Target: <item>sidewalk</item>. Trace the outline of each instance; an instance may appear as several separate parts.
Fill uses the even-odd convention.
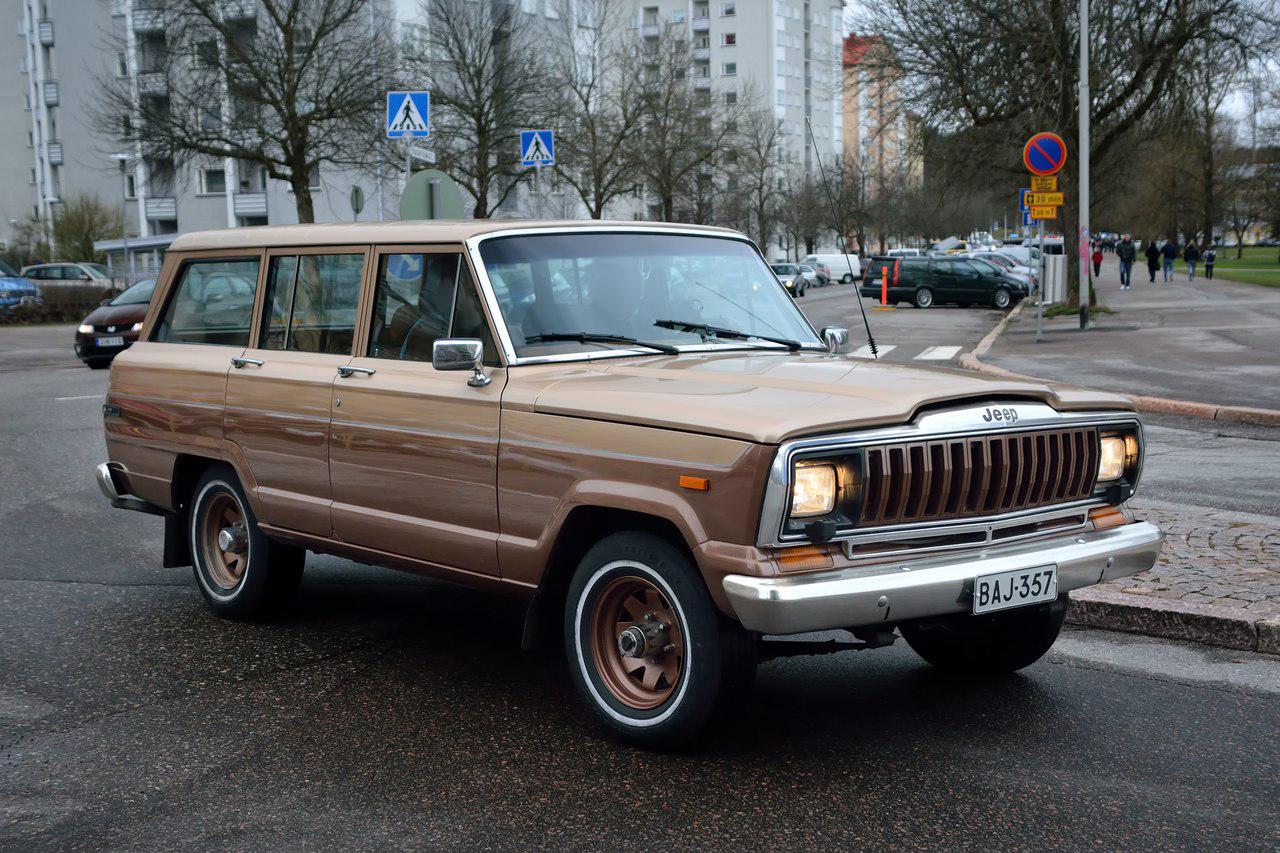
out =
[[[1098,315],[1089,330],[1080,330],[1077,315],[1044,321],[1043,342],[1036,342],[1034,305],[1020,306],[972,352],[961,357],[962,367],[1056,380],[1134,395],[1142,410],[1280,426],[1280,289],[1222,281],[1188,280],[1183,263],[1179,262],[1175,280],[1165,285],[1159,272],[1153,285],[1140,257],[1130,290],[1119,290],[1118,262],[1109,254],[1094,287],[1099,299],[1116,313]],[[1068,618],[1073,623],[1280,655],[1280,527],[1276,518],[1221,510],[1187,508],[1143,499],[1140,493],[1132,504],[1137,517],[1161,525],[1167,537],[1161,557],[1152,571],[1073,593]]]

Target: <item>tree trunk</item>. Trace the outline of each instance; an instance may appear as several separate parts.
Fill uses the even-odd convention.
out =
[[[295,195],[295,203],[298,222],[304,224],[314,223],[314,212],[313,199],[309,184],[309,176],[305,169],[300,173],[296,170],[292,173],[291,186]]]

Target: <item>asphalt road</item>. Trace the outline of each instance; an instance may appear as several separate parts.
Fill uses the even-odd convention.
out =
[[[514,603],[331,558],[310,558],[298,607],[280,623],[222,622],[207,611],[186,570],[160,569],[160,520],[111,509],[98,494],[89,471],[103,455],[98,411],[107,375],[82,368],[55,343],[62,330],[0,330],[0,438],[9,451],[0,458],[0,811],[0,849],[520,849],[537,846],[580,849],[1171,850],[1274,850],[1280,842],[1280,661],[1268,657],[1095,632],[1070,631],[1043,661],[1009,680],[972,684],[940,678],[903,646],[870,652],[776,660],[762,665],[753,698],[735,725],[693,751],[673,755],[636,751],[602,736],[577,700],[560,659],[518,651],[521,611]]]

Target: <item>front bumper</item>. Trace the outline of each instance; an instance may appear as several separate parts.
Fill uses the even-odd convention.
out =
[[[734,613],[747,629],[768,634],[786,634],[902,622],[971,611],[974,579],[981,574],[1056,564],[1059,594],[1152,568],[1158,556],[1165,536],[1158,526],[1145,521],[1114,528],[1025,543],[916,560],[901,559],[888,563],[788,577],[725,576],[722,584]]]

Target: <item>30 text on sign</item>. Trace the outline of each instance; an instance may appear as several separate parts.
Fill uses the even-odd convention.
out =
[[[1033,206],[1060,205],[1064,204],[1064,194],[1061,192],[1032,192],[1026,194],[1026,203],[1029,207]]]
[[[1051,205],[1041,206],[1037,205],[1030,207],[1029,214],[1031,219],[1039,220],[1056,219],[1058,214],[1058,207]]]

